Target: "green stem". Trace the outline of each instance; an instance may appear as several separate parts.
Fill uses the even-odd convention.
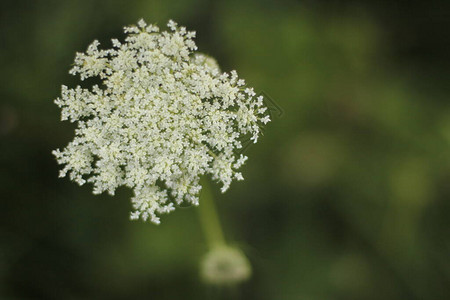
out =
[[[200,195],[199,208],[198,208],[201,225],[203,229],[209,248],[214,248],[225,245],[225,240],[215,205],[213,195],[210,188],[208,180],[206,178],[202,178],[201,181],[202,186],[202,190]]]

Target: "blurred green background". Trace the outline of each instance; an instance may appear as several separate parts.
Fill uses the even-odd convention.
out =
[[[450,150],[450,103],[449,99],[450,1],[208,1],[90,0],[68,1],[3,1],[0,5],[0,166],[1,170],[0,249],[0,299],[46,299],[341,299],[450,299]],[[285,111],[268,125],[264,137],[247,151],[250,158],[243,170],[245,181],[233,184],[228,192],[222,196],[215,187],[220,216],[229,240],[243,249],[252,263],[254,274],[250,281],[235,288],[214,288],[203,284],[198,275],[198,262],[207,250],[195,208],[182,208],[162,217],[162,225],[128,221],[131,191],[122,187],[116,196],[93,196],[89,185],[80,187],[66,179],[58,179],[58,167],[50,151],[65,146],[73,137],[73,124],[60,121],[60,111],[52,101],[59,96],[61,83],[74,86],[79,80],[67,74],[76,51],[84,51],[91,40],[98,39],[109,48],[109,38],[123,38],[122,27],[142,19],[162,26],[171,18],[197,32],[197,43],[201,51],[215,57],[225,72],[234,69],[256,90],[267,95]]]

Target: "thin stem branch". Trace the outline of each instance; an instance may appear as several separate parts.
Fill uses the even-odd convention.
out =
[[[216,247],[225,245],[225,240],[224,236],[218,215],[215,205],[213,195],[211,191],[209,183],[207,179],[203,177],[201,180],[202,190],[200,195],[199,208],[198,207],[200,222],[202,227],[207,241],[208,245],[211,249]]]

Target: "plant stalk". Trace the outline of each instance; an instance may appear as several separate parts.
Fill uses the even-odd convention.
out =
[[[204,232],[208,246],[211,249],[215,248],[219,246],[223,246],[226,244],[223,232],[218,215],[216,207],[214,202],[214,198],[210,188],[210,184],[208,180],[204,177],[201,179],[202,189],[200,196],[199,205],[198,209],[200,222]]]

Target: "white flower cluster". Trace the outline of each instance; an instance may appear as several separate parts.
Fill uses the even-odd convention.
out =
[[[132,219],[141,219],[159,223],[159,214],[172,211],[175,203],[179,204],[184,201],[197,205],[200,187],[199,180],[201,176],[208,175],[223,184],[222,192],[226,191],[233,180],[243,180],[242,174],[237,171],[248,157],[236,154],[247,136],[256,143],[260,132],[260,127],[270,121],[261,96],[257,98],[252,88],[247,88],[236,72],[222,73],[213,58],[194,52],[198,49],[193,40],[196,32],[189,32],[172,21],[168,23],[169,31],[160,32],[158,27],[146,24],[142,19],[137,25],[123,28],[127,36],[124,43],[112,39],[112,49],[100,50],[98,41],[94,41],[84,53],[77,53],[71,74],[78,74],[82,80],[92,77],[99,77],[102,85],[95,85],[88,89],[78,86],[73,89],[62,85],[62,96],[54,101],[62,109],[62,120],[79,123],[74,139],[65,149],[52,151],[59,163],[65,165],[59,174],[63,178],[68,172],[71,179],[81,185],[87,182],[92,182],[94,195],[106,191],[112,195],[119,186],[124,185],[134,190]]]

